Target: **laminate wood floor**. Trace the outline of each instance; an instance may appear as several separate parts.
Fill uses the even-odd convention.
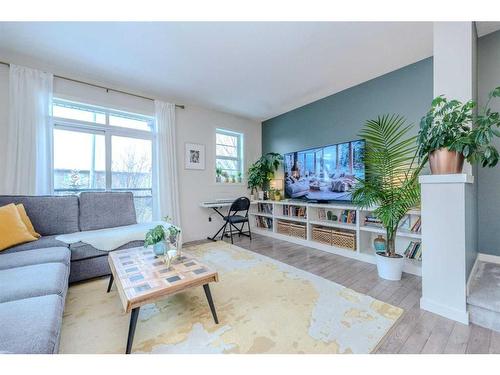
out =
[[[400,307],[405,310],[404,314],[380,344],[376,353],[453,353],[457,354],[466,353],[500,353],[500,333],[474,325],[464,325],[420,309],[419,302],[421,295],[421,277],[404,273],[401,281],[389,281],[378,278],[376,266],[371,264],[340,256],[265,236],[254,234],[251,242],[247,237],[234,238],[235,245],[269,257],[320,276],[361,293],[369,295],[377,299]]]

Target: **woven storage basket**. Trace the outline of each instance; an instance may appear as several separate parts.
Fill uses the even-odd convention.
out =
[[[344,248],[356,251],[356,237],[355,233],[347,231],[333,230],[332,233],[332,245],[335,246]]]
[[[325,244],[330,245],[332,244],[332,231],[330,228],[318,227],[314,226],[312,230],[312,237],[313,241],[314,241]]]
[[[306,231],[306,226],[304,225],[292,223],[290,223],[289,226],[290,230],[289,235],[295,237],[306,239],[307,236]]]
[[[281,234],[288,235],[290,234],[290,223],[282,221],[278,221],[277,231]]]

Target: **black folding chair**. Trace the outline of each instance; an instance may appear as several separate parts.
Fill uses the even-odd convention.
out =
[[[221,240],[223,239],[226,233],[226,229],[229,224],[229,233],[231,238],[231,242],[233,245],[233,232],[236,233],[240,236],[243,235],[249,237],[251,241],[251,233],[249,220],[248,216],[248,212],[250,207],[250,200],[245,197],[240,197],[235,200],[231,205],[228,212],[228,216],[224,216],[225,225],[224,223],[223,232],[221,236]],[[248,225],[248,231],[243,232],[243,230],[245,223]],[[241,228],[237,228],[236,224],[241,224]],[[237,213],[244,212],[244,215]],[[233,227],[237,231],[234,232]]]

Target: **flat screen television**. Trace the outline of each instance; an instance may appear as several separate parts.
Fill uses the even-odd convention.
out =
[[[320,202],[337,201],[352,201],[351,191],[357,180],[365,178],[365,166],[364,162],[365,140],[356,140],[348,142],[341,143],[284,154],[284,173],[285,197],[296,199],[306,199]]]

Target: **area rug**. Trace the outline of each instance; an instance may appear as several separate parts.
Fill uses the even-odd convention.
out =
[[[220,323],[214,324],[202,287],[197,288],[171,296],[155,304],[146,305],[141,308],[132,350],[136,353],[371,353],[403,313],[402,309],[382,302],[320,277],[272,259],[224,242],[216,242],[185,248],[185,252],[195,256],[219,272],[220,282],[210,284]],[[106,294],[107,278],[75,285],[69,288],[63,320],[60,349],[60,353],[124,353],[130,315],[124,313],[115,288]]]

